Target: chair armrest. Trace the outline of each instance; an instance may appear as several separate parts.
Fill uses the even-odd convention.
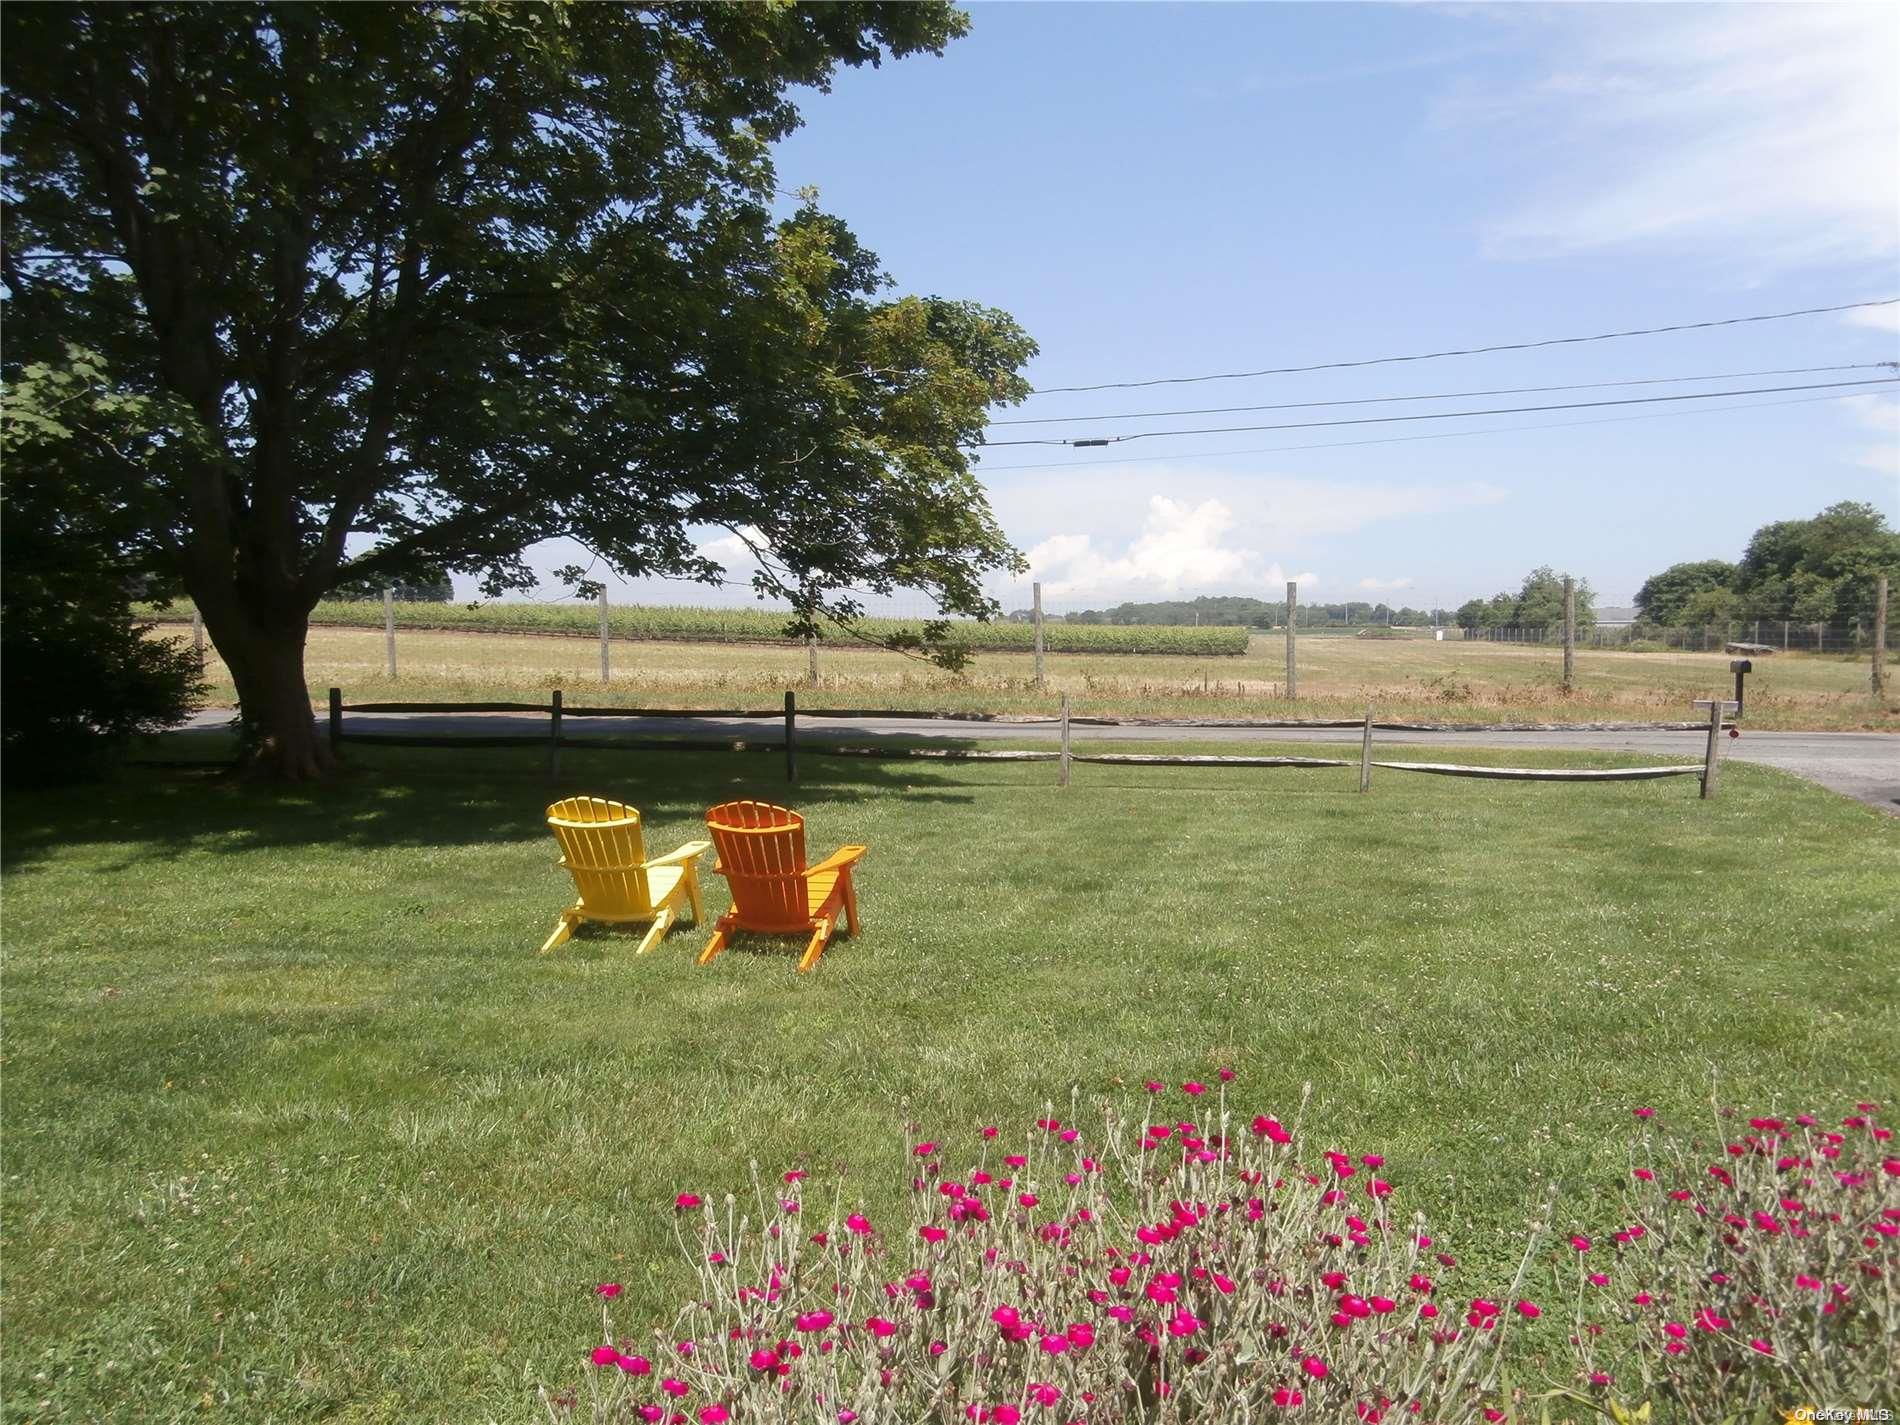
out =
[[[804,874],[807,878],[821,873],[844,870],[855,863],[865,855],[869,848],[861,845],[848,845],[840,848],[818,865],[809,867]]]
[[[701,840],[687,843],[667,855],[650,859],[643,863],[645,868],[653,868],[690,862],[696,859],[711,847],[711,842]]]

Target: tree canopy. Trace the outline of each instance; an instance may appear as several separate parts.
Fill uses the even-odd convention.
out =
[[[50,469],[55,445],[96,495],[137,514],[131,549],[161,584],[189,591],[234,675],[245,719],[289,776],[322,770],[299,659],[308,610],[327,590],[471,573],[492,594],[534,583],[522,551],[547,538],[570,535],[623,574],[720,579],[693,531],[720,525],[746,538],[761,559],[760,585],[793,600],[800,621],[856,616],[862,591],[923,589],[948,613],[989,615],[983,574],[1016,564],[960,448],[980,441],[988,405],[1027,394],[1018,372],[1035,347],[1007,313],[941,297],[887,299],[878,261],[813,200],[776,219],[770,144],[797,124],[790,87],[825,88],[835,67],[942,49],[968,22],[946,4],[550,4],[10,5],[1,13],[8,154],[3,254],[9,379],[28,362],[76,373],[57,409],[19,408],[39,433],[27,457]],[[587,569],[559,571],[585,594]]]
[[[1876,581],[1881,573],[1900,583],[1900,537],[1874,505],[1852,501],[1832,504],[1811,519],[1776,521],[1760,527],[1751,537],[1739,563],[1705,560],[1675,565],[1646,581],[1636,600],[1644,620],[1665,625],[1761,619],[1816,623],[1870,616]]]
[[[1487,600],[1475,598],[1460,606],[1453,618],[1461,628],[1517,627],[1522,628],[1557,628],[1563,625],[1564,575],[1545,565],[1529,573],[1516,593],[1500,592]],[[1577,579],[1574,590],[1576,625],[1579,630],[1591,629],[1595,626],[1594,593],[1587,580]]]

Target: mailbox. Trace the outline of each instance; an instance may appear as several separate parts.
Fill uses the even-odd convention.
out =
[[[1746,675],[1752,671],[1752,660],[1745,658],[1730,660],[1729,667],[1735,676],[1735,691],[1736,715],[1738,719],[1742,714],[1744,699],[1744,682]]]

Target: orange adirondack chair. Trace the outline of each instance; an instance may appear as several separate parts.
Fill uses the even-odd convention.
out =
[[[595,797],[574,797],[547,807],[547,820],[564,852],[558,864],[570,872],[579,897],[563,914],[540,953],[546,953],[567,941],[583,920],[612,924],[653,922],[634,953],[643,955],[656,945],[676,919],[683,902],[689,903],[696,925],[705,918],[695,862],[711,843],[691,841],[665,857],[646,858],[639,811],[622,803]]]
[[[729,880],[734,905],[715,925],[715,933],[699,957],[701,966],[710,963],[725,947],[734,929],[769,934],[812,933],[796,969],[807,973],[827,947],[842,911],[850,936],[859,933],[859,919],[851,869],[869,848],[856,845],[844,846],[814,868],[805,866],[804,818],[794,811],[762,802],[741,800],[710,808],[706,819],[717,853],[714,871]]]

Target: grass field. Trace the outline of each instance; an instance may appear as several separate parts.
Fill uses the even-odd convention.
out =
[[[890,1210],[905,1114],[946,1135],[1035,1117],[1044,1101],[1117,1094],[1233,1065],[1237,1108],[1289,1112],[1312,1082],[1311,1141],[1384,1152],[1397,1206],[1426,1210],[1474,1283],[1506,1269],[1526,1215],[1552,1178],[1573,1206],[1611,1211],[1636,1103],[1688,1120],[1709,1101],[1827,1111],[1900,1082],[1900,1005],[1885,948],[1900,939],[1900,826],[1873,811],[1762,768],[1731,766],[1715,803],[1697,801],[1693,779],[1605,787],[1461,782],[1384,775],[1364,798],[1351,772],[1085,768],[1058,794],[1047,766],[865,764],[809,757],[798,793],[817,850],[862,841],[865,932],[800,979],[783,955],[739,948],[699,971],[690,932],[635,963],[621,940],[592,936],[545,960],[533,954],[570,892],[539,814],[553,793],[593,790],[642,805],[657,850],[697,835],[704,806],[739,793],[783,797],[774,759],[573,751],[557,788],[528,756],[362,750],[334,785],[278,792],[184,771],[140,771],[81,795],[12,795],[6,820],[6,1332],[0,1410],[6,1421],[532,1419],[536,1384],[574,1382],[599,1328],[593,1282],[625,1281],[619,1322],[662,1318],[687,1288],[668,1211],[675,1191],[739,1188],[750,1155],[768,1172],[807,1165],[813,1191]]]
[[[1723,654],[1578,652],[1578,689],[1562,692],[1560,651],[1523,645],[1303,636],[1299,642],[1299,700],[1286,700],[1283,638],[1256,634],[1243,657],[1199,658],[1180,655],[1051,654],[1046,658],[1047,691],[1035,689],[1031,655],[985,652],[966,673],[952,674],[891,653],[846,646],[822,648],[816,702],[834,706],[1052,712],[1057,694],[1067,690],[1077,713],[1171,716],[1355,717],[1372,701],[1384,717],[1465,722],[1667,720],[1694,718],[1692,699],[1733,695],[1727,656]],[[595,641],[561,637],[398,630],[398,678],[387,678],[382,631],[317,627],[310,634],[305,665],[314,698],[339,685],[349,701],[539,699],[558,686],[574,701],[656,706],[715,706],[776,701],[785,688],[806,688],[809,664],[804,649],[755,645],[615,641],[611,650],[613,681],[603,689]],[[1755,728],[1900,730],[1900,694],[1890,690],[1884,707],[1874,704],[1866,659],[1795,653],[1756,659],[1748,690],[1747,723]],[[222,662],[211,656],[206,667],[215,698],[228,702],[233,692]]]

